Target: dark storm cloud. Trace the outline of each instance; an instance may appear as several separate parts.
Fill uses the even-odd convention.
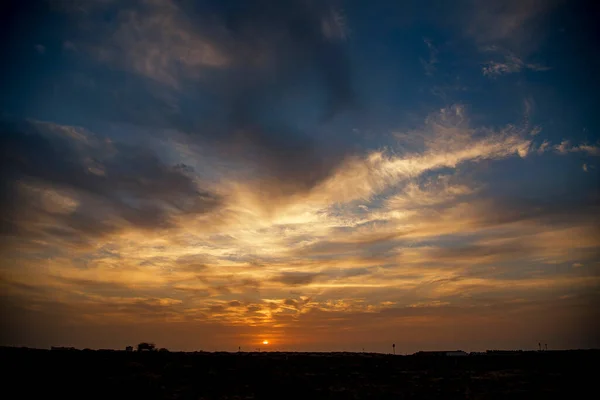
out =
[[[42,123],[5,121],[0,121],[2,157],[0,163],[0,174],[2,190],[2,224],[5,232],[17,230],[21,220],[26,220],[36,213],[54,217],[59,224],[45,228],[48,234],[71,241],[84,240],[87,235],[93,236],[107,233],[116,228],[115,218],[123,220],[133,226],[150,229],[169,226],[171,216],[178,213],[202,213],[210,211],[220,203],[214,195],[198,189],[192,179],[178,168],[172,168],[162,163],[154,154],[139,147],[134,148],[105,141],[75,128]],[[28,184],[35,188],[63,190],[74,195],[79,202],[69,214],[53,213],[43,208],[43,195],[20,191],[20,184]]]
[[[357,104],[350,65],[342,40],[323,27],[332,22],[332,2],[295,0],[283,2],[259,1],[230,1],[165,1],[129,3],[119,10],[110,1],[80,8],[74,15],[79,28],[76,35],[94,59],[118,65],[127,74],[112,72],[90,75],[96,82],[93,111],[124,122],[176,129],[191,133],[216,147],[224,156],[249,162],[259,167],[260,173],[282,185],[283,192],[308,189],[326,177],[350,150],[343,137],[319,137],[319,127]],[[315,108],[318,115],[310,117],[297,112],[303,107]],[[308,132],[298,127],[309,118],[315,128]],[[188,54],[208,45],[212,50],[194,57]],[[89,89],[74,88],[81,95]],[[153,58],[158,51],[160,58]]]

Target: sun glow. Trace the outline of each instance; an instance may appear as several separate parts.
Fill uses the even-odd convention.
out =
[[[263,340],[262,344],[264,345],[268,345],[269,343],[269,341],[267,340]]]

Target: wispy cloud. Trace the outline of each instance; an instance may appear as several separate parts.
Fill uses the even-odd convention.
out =
[[[398,134],[399,145],[420,147],[419,151],[415,152],[406,151],[404,157],[383,151],[376,151],[361,159],[350,159],[339,172],[323,183],[314,193],[331,193],[332,199],[347,201],[352,199],[367,198],[380,192],[386,188],[407,179],[416,177],[425,172],[443,168],[456,168],[460,163],[475,162],[486,159],[499,159],[515,155],[526,157],[532,141],[524,135],[525,132],[510,125],[497,132],[485,128],[477,129],[471,128],[463,106],[455,105],[434,113],[427,118],[423,130]]]
[[[429,56],[428,60],[420,58],[420,61],[424,68],[426,74],[432,76],[436,69],[436,66],[439,62],[437,56],[439,52],[436,46],[435,47],[430,39],[424,38],[423,41],[427,45],[429,52]]]
[[[505,50],[502,50],[504,61],[490,61],[484,64],[482,68],[483,75],[491,78],[512,73],[517,73],[523,70],[540,71],[546,71],[551,68],[538,64],[532,63],[527,63],[512,53]],[[487,48],[486,51],[500,51],[497,47],[493,46]]]
[[[600,156],[600,146],[587,144],[571,145],[570,141],[564,140],[559,144],[554,146],[554,149],[560,154],[576,153],[578,152],[587,154],[593,156]]]
[[[556,6],[559,1],[528,0],[524,1],[510,0],[499,2],[490,2],[482,0],[472,0],[469,8],[470,12],[467,20],[464,24],[466,32],[480,44],[501,44],[522,52],[529,52],[536,47],[542,34],[540,27],[547,12]]]
[[[348,38],[350,34],[346,16],[344,15],[343,11],[339,9],[331,8],[329,12],[322,17],[321,24],[322,31],[323,35],[331,40],[344,40]]]
[[[190,21],[177,3],[170,0],[160,0],[147,2],[133,2],[140,7],[128,7],[120,10],[116,25],[112,31],[105,32],[109,42],[91,42],[84,47],[100,60],[115,64],[171,86],[179,86],[181,74],[185,77],[197,75],[203,68],[220,68],[230,63],[228,57],[218,45],[195,31]],[[105,6],[111,6],[109,2]],[[99,29],[91,25],[95,29]]]
[[[546,140],[544,140],[538,148],[537,152],[539,153],[537,154],[541,154],[550,149],[550,142]]]

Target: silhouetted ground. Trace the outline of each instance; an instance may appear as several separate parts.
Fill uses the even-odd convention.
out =
[[[600,359],[600,351],[532,352],[515,355],[484,355],[460,357],[428,357],[351,353],[162,353],[127,353],[123,351],[57,351],[14,348],[1,348],[0,352],[3,374],[3,393],[12,393],[7,398],[53,398],[201,399],[345,399],[499,399],[598,398],[597,370]]]

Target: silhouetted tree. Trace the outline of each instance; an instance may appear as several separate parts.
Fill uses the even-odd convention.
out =
[[[151,343],[143,342],[137,345],[137,350],[140,351],[154,351],[155,349],[155,344]]]

